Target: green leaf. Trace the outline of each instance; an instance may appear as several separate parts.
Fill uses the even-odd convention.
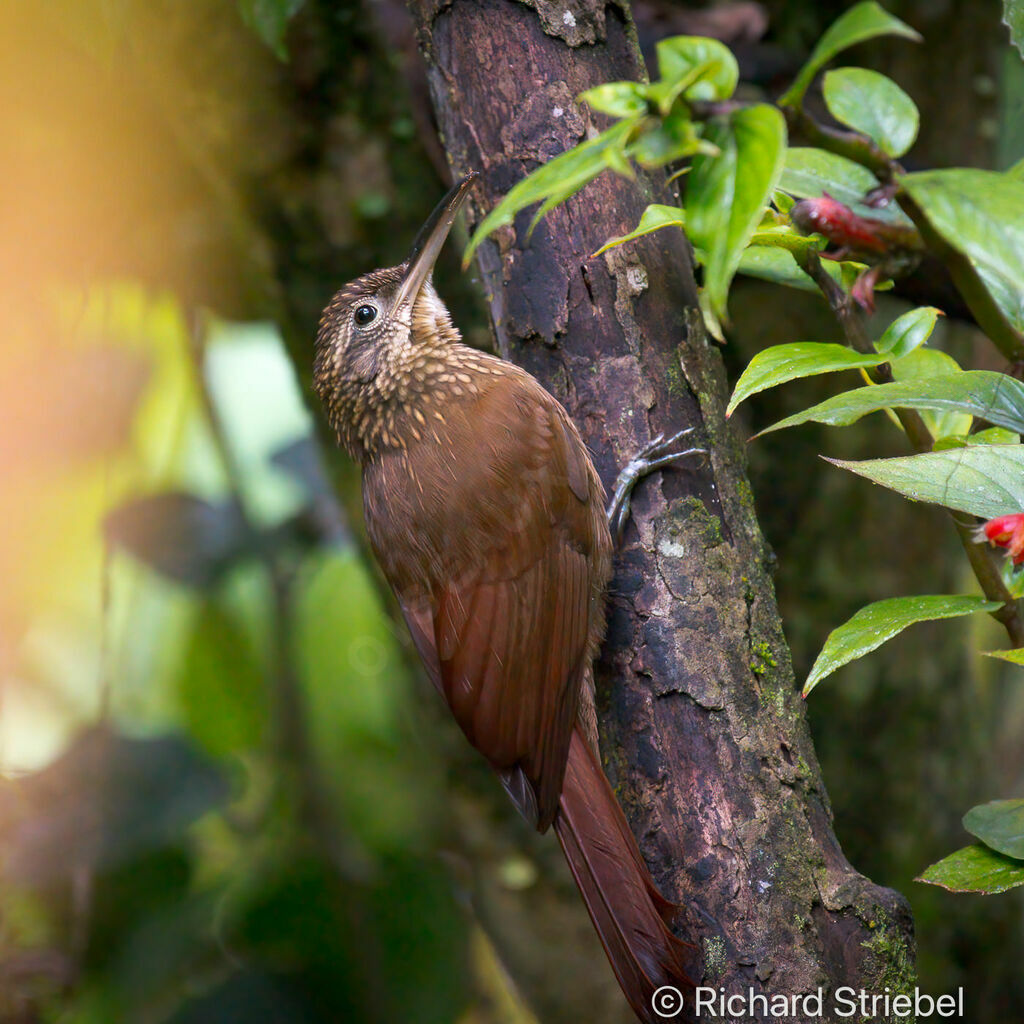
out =
[[[930,336],[934,328],[938,316],[943,315],[941,310],[934,307],[918,307],[900,316],[889,326],[875,345],[876,350],[887,354],[893,359],[900,359],[922,345]]]
[[[999,854],[980,844],[976,844],[961,849],[928,868],[916,881],[937,885],[952,892],[995,894],[1001,893],[1024,883],[1024,862]]]
[[[821,680],[842,666],[874,650],[909,626],[919,622],[963,616],[971,613],[996,611],[1001,606],[1000,602],[991,602],[973,595],[926,595],[920,596],[891,598],[872,603],[859,610],[848,621],[831,632],[817,658],[803,687],[803,697],[807,696]]]
[[[238,6],[243,22],[261,38],[281,61],[289,59],[285,41],[288,23],[303,5],[306,0],[238,0]]]
[[[1024,433],[1024,384],[1002,373],[993,371],[963,371],[953,375],[902,381],[858,388],[842,393],[780,421],[760,433],[767,433],[813,421],[824,425],[841,426],[852,424],[866,414],[883,409],[910,408],[960,412],[981,418],[1019,433]]]
[[[783,215],[788,217],[795,203],[794,197],[778,189],[773,193],[772,200],[773,204],[778,211]]]
[[[995,300],[1001,311],[1015,329],[1020,332],[1024,332],[1024,294],[1014,290],[1014,286],[1003,277],[985,267],[978,267],[978,273],[983,283]]]
[[[847,205],[858,203],[866,193],[877,185],[877,181],[868,169],[848,159],[815,147],[790,147],[786,154],[785,164],[779,187],[787,193],[802,198],[818,198],[826,191],[834,198]]]
[[[921,208],[933,228],[950,244],[970,259],[1000,307],[1018,330],[1024,326],[1024,216],[1024,181],[1002,173],[976,169],[957,168],[909,174],[901,180],[901,185]]]
[[[666,164],[700,152],[717,155],[717,149],[702,138],[685,110],[677,110],[662,118],[645,118],[643,130],[627,148],[624,154],[646,167],[660,167]]]
[[[826,460],[912,499],[933,503],[987,519],[1024,510],[1024,446],[1019,445],[983,445],[903,457],[862,461]]]
[[[691,241],[707,253],[704,281],[714,312],[724,319],[728,288],[748,241],[760,221],[765,207],[782,171],[786,136],[784,119],[778,109],[761,104],[735,111],[726,119],[711,121],[703,136],[721,150],[720,155],[713,157],[701,154],[694,158],[686,189],[686,218]]]
[[[966,431],[958,434],[948,434],[936,436],[932,446],[932,451],[938,451],[961,448],[976,445],[1003,445],[1020,443],[1020,436],[1017,432],[998,427],[994,427],[972,433]]]
[[[663,228],[668,227],[685,228],[685,218],[684,211],[679,208],[661,204],[651,204],[644,211],[636,228],[625,235],[610,239],[591,256],[595,257],[610,249]]]
[[[994,801],[973,807],[964,815],[962,822],[965,829],[992,849],[1013,858],[1024,860],[1024,799],[1007,799]]]
[[[823,94],[830,113],[839,121],[874,140],[882,150],[893,157],[900,157],[911,147],[917,135],[919,124],[919,112],[912,99],[894,82],[886,76],[864,68],[846,67],[827,72],[823,81]]]
[[[1011,44],[1017,48],[1022,57],[1024,57],[1024,0],[1004,0],[1004,14],[1003,21],[1008,27],[1010,31]]]
[[[778,246],[750,245],[742,255],[736,272],[783,285],[817,293],[818,289],[814,282],[797,264],[791,252]],[[838,267],[830,265],[826,268],[838,275]]]
[[[794,253],[805,254],[810,251],[819,252],[824,246],[820,235],[805,235],[795,230],[789,221],[779,223],[770,218],[777,216],[773,211],[769,211],[769,215],[764,217],[750,238],[749,245],[775,247],[783,248]]]
[[[864,205],[862,201],[866,193],[877,186],[877,180],[866,168],[845,158],[814,147],[789,147],[779,185],[783,191],[799,198],[819,198],[826,192],[833,198],[850,207],[860,216],[909,224],[909,220],[894,202],[876,209]]]
[[[739,273],[818,294],[818,286],[797,264],[791,251],[786,247],[775,245],[750,244],[743,253],[737,269]],[[863,269],[865,265],[849,261],[823,261],[822,266],[837,283],[842,283],[843,268],[857,268],[856,273]],[[761,236],[761,232],[755,232],[754,243]]]
[[[999,427],[991,427],[966,436],[965,440],[967,445],[990,444],[1020,444],[1020,433],[1016,431]]]
[[[754,394],[790,380],[824,373],[878,366],[887,359],[883,354],[861,354],[843,345],[832,343],[799,342],[770,347],[756,354],[749,363],[737,383],[726,411],[728,417],[741,402]]]
[[[931,380],[959,376],[964,372],[950,355],[937,349],[918,347],[890,364],[893,378],[895,382],[906,382],[918,380]],[[933,439],[948,436],[965,435],[971,430],[972,416],[953,409],[941,410],[922,409],[919,414]]]
[[[921,38],[917,32],[887,12],[878,3],[871,1],[858,4],[847,11],[826,30],[792,85],[778,101],[782,105],[798,107],[818,71],[841,51],[866,40],[883,35],[897,35],[919,42]]]
[[[632,118],[620,121],[601,134],[576,146],[541,166],[515,185],[483,220],[472,237],[463,255],[463,264],[467,265],[481,242],[491,233],[501,227],[512,223],[518,213],[535,203],[542,202],[541,213],[547,212],[576,192],[610,165],[609,151],[615,150],[622,151],[630,134],[637,129],[638,119]]]
[[[1022,158],[1004,172],[1008,176],[1017,180],[1024,180],[1024,158]]]
[[[661,40],[656,46],[660,83],[671,85],[686,81],[685,92],[689,98],[714,101],[728,99],[734,91],[739,77],[738,65],[731,51],[722,43],[717,40],[703,37],[678,36]]]
[[[1024,648],[1018,648],[1016,649],[982,652],[986,656],[1000,659],[1013,664],[1024,666]]]
[[[629,81],[618,81],[604,84],[585,91],[577,98],[595,110],[617,118],[629,117],[646,113],[648,108],[645,84]]]

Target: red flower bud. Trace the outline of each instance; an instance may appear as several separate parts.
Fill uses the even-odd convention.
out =
[[[975,534],[977,541],[987,540],[994,545],[1006,548],[1011,556],[1015,565],[1024,564],[1024,513],[1018,513],[1001,516],[990,520],[979,527]]]
[[[832,244],[854,252],[870,252],[885,253],[889,247],[885,222],[876,219],[861,217],[848,207],[825,193],[821,198],[799,200],[790,211],[791,221],[802,231],[820,233]]]

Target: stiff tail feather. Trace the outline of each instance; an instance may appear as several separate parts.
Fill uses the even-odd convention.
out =
[[[687,973],[687,952],[694,948],[674,937],[667,923],[678,908],[659,894],[640,853],[634,837],[597,758],[577,727],[572,736],[555,831],[623,992],[637,1016],[645,1024],[663,1024],[667,1014],[655,1014],[651,997],[664,986],[670,986],[689,999],[694,987]],[[680,1022],[689,1019],[684,1010],[675,1019]]]

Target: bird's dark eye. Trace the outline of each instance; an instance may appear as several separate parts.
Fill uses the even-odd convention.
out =
[[[365,304],[358,307],[355,311],[354,316],[354,320],[357,326],[364,327],[371,323],[377,317],[378,313],[377,308],[369,304]]]

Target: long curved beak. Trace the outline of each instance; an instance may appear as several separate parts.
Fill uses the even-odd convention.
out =
[[[404,304],[414,302],[424,284],[431,276],[435,263],[459,211],[465,200],[473,183],[478,176],[478,172],[471,172],[448,192],[435,209],[418,235],[408,262],[408,266],[393,308],[401,308]]]

